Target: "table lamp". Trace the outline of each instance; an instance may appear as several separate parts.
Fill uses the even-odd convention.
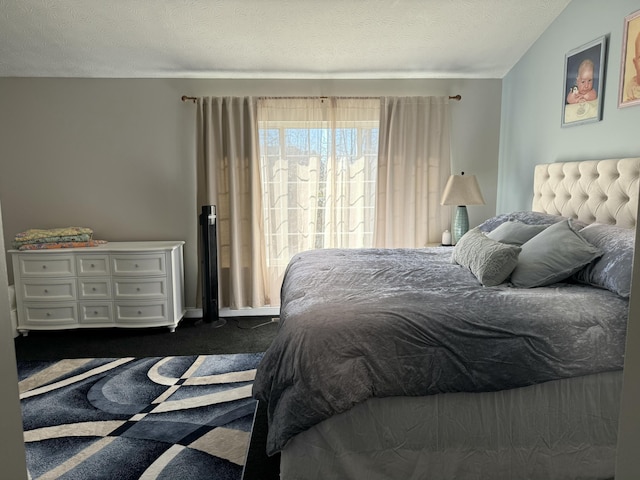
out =
[[[469,230],[469,223],[466,205],[484,205],[485,203],[476,178],[474,175],[465,175],[463,171],[460,175],[451,175],[448,180],[443,193],[441,201],[441,205],[457,205],[452,232],[452,243],[454,244]]]

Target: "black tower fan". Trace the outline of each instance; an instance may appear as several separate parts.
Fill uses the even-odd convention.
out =
[[[217,254],[216,210],[216,205],[206,205],[201,207],[200,221],[201,245],[202,298],[203,320],[208,323],[212,323],[212,327],[221,327],[227,322],[219,317],[218,296],[218,277]]]

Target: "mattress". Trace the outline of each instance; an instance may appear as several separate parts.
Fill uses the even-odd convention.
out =
[[[281,479],[316,480],[331,478],[364,478],[368,480],[410,479],[465,480],[511,480],[515,478],[553,479],[613,479],[622,373],[617,371],[551,381],[526,387],[495,392],[471,393],[462,392],[420,397],[373,398],[345,412],[330,418],[294,437],[281,452]]]

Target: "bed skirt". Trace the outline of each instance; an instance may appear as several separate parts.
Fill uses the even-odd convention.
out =
[[[396,479],[447,480],[582,479],[612,479],[614,475],[619,406],[622,383],[622,371],[617,371],[548,382],[517,389],[483,393],[457,393],[418,397],[394,397],[369,400],[344,413],[328,419],[293,438],[281,452],[281,479],[316,480],[330,478],[380,480]]]

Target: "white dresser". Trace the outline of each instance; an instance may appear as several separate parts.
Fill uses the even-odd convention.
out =
[[[11,249],[18,316],[18,331],[25,336],[31,330],[43,330],[108,327],[140,328],[166,326],[173,332],[184,314],[184,266],[182,241],[150,241],[146,242],[110,242],[96,247],[21,251]]]

